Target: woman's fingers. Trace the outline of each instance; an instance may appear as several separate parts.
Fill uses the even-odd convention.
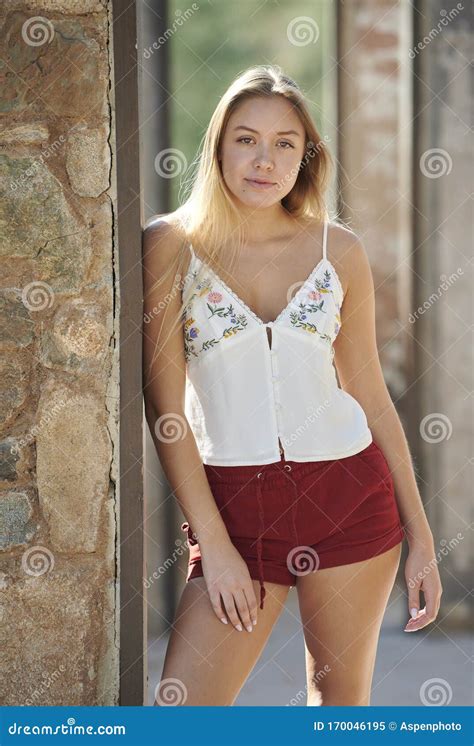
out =
[[[230,592],[226,591],[221,591],[222,596],[224,605],[229,619],[234,626],[238,631],[242,631],[242,626],[236,609],[234,597]]]
[[[203,574],[206,580],[210,601],[214,612],[221,622],[226,623],[227,617],[238,631],[243,631],[242,624],[250,633],[257,620],[257,602],[252,580],[246,563],[233,545],[229,545],[226,549],[214,557],[207,568],[207,561],[209,557],[202,557]]]
[[[409,632],[421,629],[435,620],[438,614],[442,592],[441,585],[437,578],[431,579],[425,578],[422,589],[425,600],[425,607],[419,611],[415,617],[409,620],[404,630]]]
[[[254,626],[257,624],[257,596],[256,598],[254,587],[250,577],[248,583],[244,586],[243,590],[246,597],[249,610],[250,614],[251,621]]]
[[[241,620],[244,626],[248,632],[252,632],[253,628],[249,607],[246,595],[243,589],[234,592],[234,597],[236,606]]]
[[[408,606],[408,610],[411,618],[415,618],[419,612],[420,606],[420,583],[409,583]]]
[[[250,633],[256,623],[257,614],[256,612],[257,604],[251,581],[250,582],[250,587],[230,591],[228,588],[217,591],[210,595],[211,603],[214,611],[220,620],[224,622],[225,614],[238,631],[243,631],[244,626]]]
[[[212,607],[216,615],[223,624],[228,624],[228,619],[227,619],[225,610],[222,603],[222,599],[219,591],[215,589],[209,591],[209,595]]]

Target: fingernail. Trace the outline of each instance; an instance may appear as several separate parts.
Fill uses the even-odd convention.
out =
[[[257,620],[255,619],[256,620],[252,620],[252,624],[255,626],[257,624]]]
[[[238,631],[242,631],[242,627],[239,623],[236,627],[236,628]]]
[[[252,625],[248,625],[246,628],[249,632],[253,631],[253,627]]]
[[[225,625],[226,623],[227,625],[228,621],[227,619],[222,617],[221,620]]]
[[[416,617],[418,613],[418,609],[417,608],[413,608],[409,610],[412,618],[414,618]]]

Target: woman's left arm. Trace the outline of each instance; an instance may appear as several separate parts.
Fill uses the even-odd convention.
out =
[[[356,399],[364,410],[374,439],[383,452],[392,474],[399,511],[409,548],[405,569],[405,577],[408,589],[408,609],[412,617],[405,627],[405,631],[414,631],[427,625],[437,617],[442,589],[435,554],[433,537],[418,489],[408,445],[402,425],[385,383],[376,344],[374,282],[368,258],[362,243],[354,234],[344,231],[346,244],[341,260],[342,276],[347,279],[347,287],[341,311],[341,327],[334,344],[335,355],[334,359],[341,387]],[[420,610],[420,589],[424,594],[425,608]]]

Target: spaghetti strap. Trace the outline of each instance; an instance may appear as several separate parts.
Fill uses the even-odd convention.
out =
[[[323,259],[327,259],[327,240],[328,224],[326,219],[324,220],[323,237]]]

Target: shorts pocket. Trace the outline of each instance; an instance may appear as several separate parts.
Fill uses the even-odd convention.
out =
[[[251,480],[243,484],[211,481],[210,485],[216,504],[221,515],[230,537],[254,538],[258,535],[259,516],[255,482]]]
[[[374,440],[367,448],[353,457],[360,461],[367,470],[368,478],[372,477],[372,481],[376,481],[382,484],[392,496],[394,492],[394,487],[389,465],[381,449]]]

